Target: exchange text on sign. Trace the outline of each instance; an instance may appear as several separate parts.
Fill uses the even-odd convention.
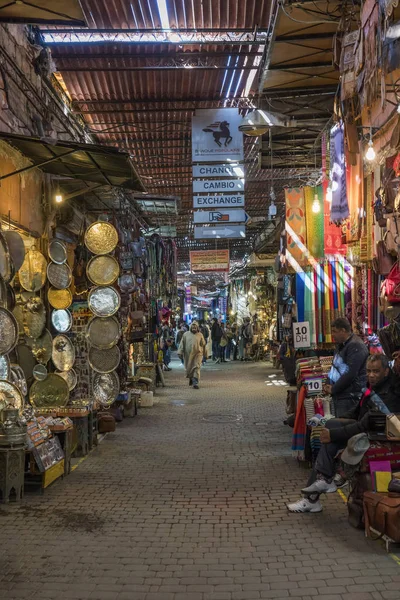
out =
[[[212,207],[210,208],[237,207],[245,207],[245,198],[243,194],[237,194],[233,195],[199,196],[193,196],[193,204],[194,208],[205,208]]]

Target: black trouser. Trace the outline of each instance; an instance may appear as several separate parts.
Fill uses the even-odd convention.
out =
[[[357,395],[354,394],[353,396],[341,397],[332,396],[332,414],[337,418],[341,418],[341,416],[345,414],[354,409],[359,402],[361,398],[361,394]]]
[[[335,474],[335,458],[338,451],[345,448],[348,440],[338,442],[331,442],[327,444],[322,444],[320,449],[312,471],[308,481],[307,487],[314,483],[317,477],[317,474],[321,474],[327,479],[332,479]],[[354,419],[332,419],[327,421],[326,428],[330,430],[343,427],[344,426],[356,422]]]

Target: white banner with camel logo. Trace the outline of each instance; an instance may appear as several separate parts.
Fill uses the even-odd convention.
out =
[[[242,119],[237,108],[222,108],[220,109],[208,109],[196,110],[196,114],[192,117],[192,159],[193,163],[202,162],[222,162],[243,161],[244,157],[243,146],[243,135],[238,129],[240,123]]]

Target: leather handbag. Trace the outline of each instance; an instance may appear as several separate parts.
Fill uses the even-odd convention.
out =
[[[385,235],[384,240],[386,247],[388,253],[393,253],[396,257],[400,249],[400,218],[397,213],[393,213],[388,216],[386,225],[387,231]]]
[[[387,494],[372,492],[364,492],[364,507],[365,529],[367,537],[378,539],[385,535],[396,542],[400,542],[400,494]],[[370,530],[371,528],[378,532],[378,536]]]
[[[98,420],[98,427],[99,433],[103,433],[114,432],[116,428],[116,422],[114,416],[108,413],[104,413],[99,415]]]
[[[388,275],[386,279],[383,283],[384,294],[386,297],[389,304],[393,304],[400,303],[400,266],[398,261],[393,266]]]
[[[387,276],[390,272],[395,262],[395,258],[387,251],[385,243],[382,241],[377,242],[377,255],[373,262],[374,266],[374,269],[377,274]]]

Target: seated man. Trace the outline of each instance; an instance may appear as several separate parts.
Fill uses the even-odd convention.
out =
[[[400,411],[400,383],[398,378],[390,369],[387,357],[383,355],[370,355],[367,361],[367,371],[368,387],[357,406],[339,419],[332,419],[326,422],[326,426],[321,433],[320,439],[322,444],[307,486],[302,491],[305,496],[300,500],[287,506],[290,512],[320,512],[322,507],[319,501],[319,494],[336,492],[337,487],[333,480],[335,473],[335,458],[339,450],[345,448],[349,439],[358,434],[368,432],[370,412],[380,412],[372,400],[371,392],[375,392],[390,411],[395,413]]]

